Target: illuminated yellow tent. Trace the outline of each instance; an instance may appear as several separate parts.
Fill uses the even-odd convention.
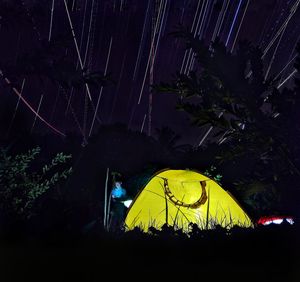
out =
[[[165,224],[172,226],[176,229],[181,229],[185,232],[189,232],[191,223],[196,223],[202,229],[207,229],[212,228],[217,224],[223,227],[229,228],[235,225],[247,227],[253,226],[249,217],[234,198],[214,181],[206,176],[195,171],[187,170],[165,170],[153,176],[144,188],[140,192],[133,201],[129,207],[125,222],[126,229],[129,230],[138,227],[147,232],[150,226],[160,229]]]

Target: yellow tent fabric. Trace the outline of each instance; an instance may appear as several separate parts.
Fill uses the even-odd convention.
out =
[[[207,229],[212,228],[217,224],[226,228],[230,228],[235,225],[246,227],[253,226],[249,217],[233,197],[226,191],[220,187],[217,183],[206,176],[195,171],[187,170],[165,170],[153,176],[152,178],[136,197],[129,207],[125,221],[125,227],[128,230],[138,227],[147,232],[150,226],[160,229],[166,223],[176,229],[181,229],[185,232],[189,232],[191,223],[195,223],[202,229]]]

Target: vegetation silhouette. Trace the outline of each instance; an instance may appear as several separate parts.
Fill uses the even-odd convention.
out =
[[[293,199],[293,189],[299,189],[299,145],[297,141],[300,131],[299,124],[294,122],[298,119],[299,96],[299,79],[296,79],[294,88],[278,90],[278,79],[271,78],[265,79],[262,57],[262,51],[248,42],[241,42],[236,52],[232,53],[227,50],[224,44],[217,39],[208,46],[189,32],[181,29],[173,35],[185,40],[187,47],[192,49],[198,62],[198,70],[193,71],[188,74],[176,73],[173,81],[169,83],[162,82],[154,88],[159,92],[172,93],[178,96],[177,109],[185,112],[189,115],[192,125],[203,128],[207,131],[207,125],[213,130],[213,134],[209,135],[203,150],[207,151],[212,150],[211,162],[215,162],[216,166],[220,167],[222,174],[226,175],[225,184],[229,184],[248,204],[254,215],[258,216],[263,213],[280,212],[286,209],[290,212],[297,212],[289,210],[290,203]],[[299,55],[295,67],[299,73]]]

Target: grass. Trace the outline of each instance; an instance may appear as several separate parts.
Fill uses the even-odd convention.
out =
[[[168,280],[176,278],[199,280],[206,279],[210,281],[229,279],[233,281],[298,281],[299,251],[299,227],[288,225],[277,226],[270,225],[250,229],[235,227],[229,230],[219,227],[209,230],[202,230],[195,228],[189,237],[184,233],[165,227],[154,235],[142,233],[138,228],[128,232],[105,233],[100,231],[92,233],[88,236],[84,235],[77,237],[67,234],[58,240],[47,238],[33,242],[1,242],[1,277],[1,281],[27,281],[27,276],[33,275],[40,281],[100,281],[106,277],[110,280],[120,279],[124,280],[134,278],[159,280],[163,277]]]
[[[229,211],[229,217],[226,216],[224,211],[224,216],[220,218],[220,217],[209,215],[207,214],[206,218],[198,217],[196,221],[192,222],[186,217],[181,217],[181,221],[178,223],[178,214],[180,210],[179,206],[176,213],[175,218],[168,214],[167,210],[168,208],[166,204],[166,209],[162,210],[161,213],[166,213],[166,218],[170,218],[169,219],[166,225],[177,231],[181,230],[185,233],[189,233],[194,225],[201,230],[214,229],[220,226],[219,225],[228,230],[232,228],[236,225],[243,228],[249,227],[250,224],[254,226],[253,222],[249,221],[242,222],[235,220]],[[150,217],[148,225],[144,225],[141,221],[138,225],[137,223],[139,220],[138,214],[130,226],[125,226],[125,230],[132,230],[136,226],[142,230],[147,229],[154,229],[161,230],[161,223],[157,222],[155,218]]]

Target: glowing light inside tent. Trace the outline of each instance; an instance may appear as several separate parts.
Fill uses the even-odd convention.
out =
[[[277,224],[281,224],[283,221],[283,219],[275,219],[274,221],[273,219],[273,223]]]
[[[272,223],[272,220],[268,221],[266,221],[263,223],[261,224],[265,225],[268,225]]]
[[[272,216],[270,217],[262,217],[258,220],[258,224],[267,225],[272,224],[270,223],[277,224],[281,224],[285,221],[292,225],[294,222],[293,218],[289,217],[281,216]]]
[[[294,220],[291,218],[287,218],[287,220],[286,218],[287,222],[291,224],[291,225],[294,224]]]

